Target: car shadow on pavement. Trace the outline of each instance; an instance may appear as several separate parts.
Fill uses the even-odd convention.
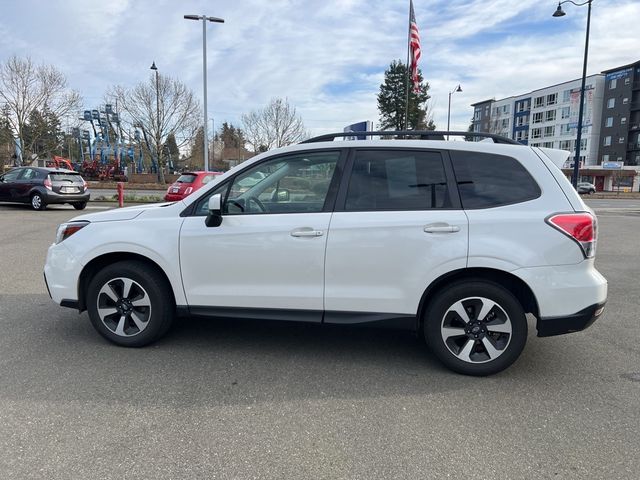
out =
[[[46,295],[28,295],[31,306],[25,311],[25,295],[4,295],[0,307],[0,325],[5,332],[0,342],[1,357],[5,365],[5,374],[0,377],[0,397],[33,400],[39,398],[113,403],[168,405],[232,405],[274,401],[333,398],[358,398],[420,394],[426,395],[483,385],[486,380],[457,375],[444,368],[428,351],[421,340],[411,332],[362,327],[337,326],[270,321],[194,318],[179,319],[165,337],[156,343],[143,348],[125,348],[112,345],[95,332],[86,313],[79,315],[73,311],[54,306]],[[517,364],[492,379],[518,376]]]

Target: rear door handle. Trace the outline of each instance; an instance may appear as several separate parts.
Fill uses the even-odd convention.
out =
[[[318,237],[322,236],[324,232],[320,230],[315,230],[311,228],[300,228],[302,229],[297,229],[290,232],[290,235],[294,237]]]
[[[437,223],[433,224],[427,225],[423,228],[425,233],[451,233],[460,232],[460,226],[451,225],[443,223]]]

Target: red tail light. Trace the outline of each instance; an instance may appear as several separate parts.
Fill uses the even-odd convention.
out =
[[[52,184],[50,178],[47,176],[44,181],[44,185],[48,190],[52,190]]]
[[[563,213],[552,215],[546,219],[547,223],[569,237],[577,243],[581,248],[585,258],[589,258],[594,257],[597,237],[597,226],[595,217],[590,214],[585,212],[579,213]]]

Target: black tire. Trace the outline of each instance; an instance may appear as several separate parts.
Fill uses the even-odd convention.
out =
[[[99,271],[92,279],[89,284],[86,298],[89,317],[95,329],[106,339],[120,346],[139,347],[147,345],[161,338],[169,330],[175,315],[175,305],[171,288],[164,276],[156,267],[140,261],[121,261],[108,266]],[[133,302],[148,301],[149,307],[136,307],[131,303],[118,305],[103,289],[110,289],[112,295],[120,298],[120,302],[126,301]],[[129,295],[124,296],[124,280],[132,282]],[[116,310],[112,315],[105,315],[98,312],[99,303],[102,311]],[[143,329],[139,328],[137,324],[143,324]],[[119,328],[123,316],[122,329]],[[138,322],[134,321],[134,314]]]
[[[36,192],[31,195],[30,202],[32,209],[40,211],[46,209],[46,202],[44,198],[39,192]]]
[[[83,210],[86,208],[87,204],[87,202],[75,202],[71,205],[77,210]]]
[[[450,369],[461,374],[477,376],[491,375],[501,371],[513,364],[522,352],[527,339],[528,327],[524,310],[517,299],[508,290],[493,282],[476,279],[456,282],[436,293],[425,311],[423,321],[423,331],[427,345],[439,360]],[[468,321],[459,316],[454,309],[456,305],[464,307]],[[480,318],[476,318],[489,303],[494,301],[498,308],[492,307]],[[490,352],[485,344],[496,349]],[[510,327],[510,333],[503,332]]]

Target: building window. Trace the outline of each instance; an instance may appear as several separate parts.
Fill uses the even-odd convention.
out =
[[[570,97],[571,91],[569,90],[564,90],[563,93],[563,103],[569,102],[570,101]]]
[[[607,108],[614,108],[615,106],[615,98],[609,98],[607,102]]]
[[[624,104],[628,104],[629,100],[628,98],[623,98],[623,99],[622,103]]]
[[[581,141],[580,146],[581,150],[586,150],[587,148],[588,139],[581,139]]]
[[[570,107],[563,107],[561,113],[561,118],[564,119],[569,118],[570,116]]]
[[[551,94],[547,95],[547,105],[555,105],[557,102],[557,93],[553,93],[555,94]]]
[[[613,117],[607,117],[606,120],[606,127],[612,127],[613,125]]]
[[[536,97],[534,100],[534,108],[544,107],[544,96],[539,96],[541,97]]]
[[[610,82],[609,89],[615,89],[617,85],[617,79],[612,79]]]
[[[624,85],[629,85],[630,83],[630,78],[628,77],[626,77],[624,83]]]
[[[536,124],[537,123],[542,123],[543,119],[543,112],[537,112],[533,114],[533,118],[532,123]]]
[[[555,134],[555,126],[548,126],[544,128],[544,136],[547,137],[554,136]]]
[[[625,137],[619,137],[619,144],[623,144],[625,141]]]
[[[546,148],[554,148],[554,142],[552,141],[550,142],[543,142],[542,146]]]
[[[610,136],[605,136],[604,139],[603,145],[605,146],[609,146],[611,145],[611,141],[612,137]]]
[[[571,146],[572,142],[571,140],[563,140],[559,142],[559,149],[564,150],[571,150]]]
[[[560,127],[560,134],[563,135],[570,135],[572,130],[569,123],[565,123],[567,124],[562,124]]]
[[[531,130],[531,138],[537,139],[542,137],[542,129],[540,128],[535,128]]]
[[[627,121],[627,118],[625,117],[621,117],[620,121],[621,125],[625,125]]]
[[[556,110],[548,110],[547,112],[546,110],[545,121],[549,122],[550,121],[555,121],[556,117]]]
[[[502,108],[502,113],[505,114],[509,114],[510,112],[510,105],[504,105]]]
[[[606,154],[602,156],[602,159],[603,163],[609,161],[610,155],[608,154]]]

